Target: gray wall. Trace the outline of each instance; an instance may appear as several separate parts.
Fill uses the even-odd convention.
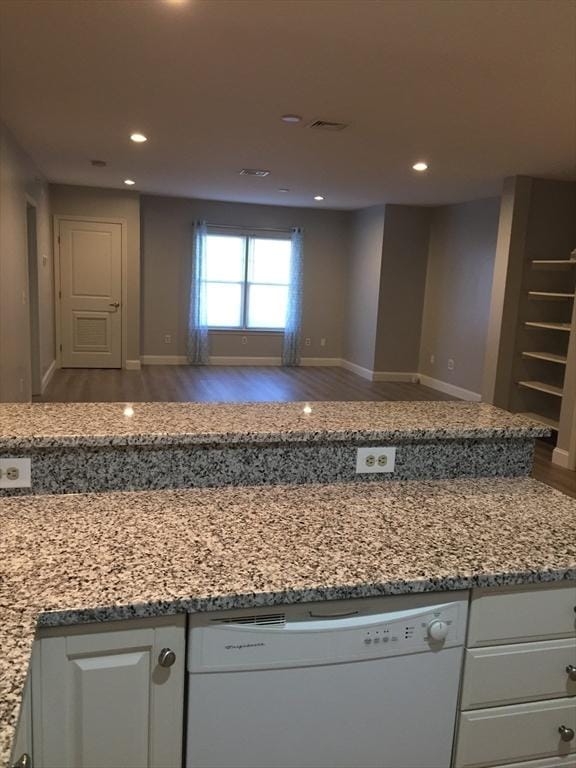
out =
[[[420,373],[476,393],[481,393],[485,349],[488,326],[500,203],[498,197],[473,202],[436,208],[432,214],[429,255],[422,326],[422,336],[420,358]],[[454,370],[447,369],[449,358],[454,360]],[[435,356],[435,363],[430,362],[431,355]]]
[[[347,268],[346,324],[342,357],[350,362],[370,370],[374,369],[378,315],[380,277],[381,273],[385,206],[377,206],[354,212],[352,220]]]
[[[423,308],[429,243],[429,234],[432,209],[423,207],[396,205],[386,205],[385,211],[376,344],[374,370],[384,372],[418,372]]]
[[[37,207],[37,235],[38,267],[40,375],[44,376],[54,359],[54,324],[53,263],[48,188],[45,181],[29,157],[25,154],[5,127],[0,122],[0,401],[28,401],[31,396],[30,328],[26,207],[28,197]]]
[[[122,352],[127,360],[138,360],[140,355],[140,202],[138,193],[120,190],[53,184],[50,188],[52,211],[54,215],[105,219],[106,217],[126,220],[127,246],[127,294],[128,306],[124,308],[127,325],[127,350]]]
[[[302,355],[308,357],[340,357],[342,343],[348,224],[351,214],[344,212],[232,203],[157,196],[141,196],[142,231],[142,355],[185,355],[189,280],[193,221],[202,219],[214,224],[269,228],[287,228],[299,226],[304,228],[304,261],[303,336],[311,338],[311,345],[302,347]],[[243,331],[211,332],[211,354],[217,356],[279,356],[281,351],[282,334]],[[172,337],[171,343],[164,343],[165,334]],[[326,338],[325,347],[320,346],[320,338]],[[247,337],[247,343],[242,345],[242,337]]]

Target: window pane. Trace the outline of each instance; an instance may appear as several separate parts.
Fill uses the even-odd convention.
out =
[[[207,283],[206,288],[207,310],[207,322],[210,327],[237,327],[241,326],[241,316],[242,294],[241,285],[237,284],[211,283]]]
[[[287,303],[288,288],[283,286],[257,285],[249,285],[248,290],[248,313],[247,326],[254,328],[284,328]]]
[[[206,246],[207,263],[206,268],[206,279],[216,281],[237,282],[244,280],[244,267],[245,241],[243,237],[235,236],[208,235]]]
[[[291,244],[290,240],[253,238],[251,242],[249,269],[249,282],[289,284],[290,276],[290,266]]]

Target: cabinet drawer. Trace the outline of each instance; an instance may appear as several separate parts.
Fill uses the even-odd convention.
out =
[[[461,707],[467,709],[542,699],[576,695],[576,680],[571,680],[566,670],[567,665],[576,665],[576,639],[567,639],[470,649],[466,651]]]
[[[468,647],[519,642],[527,640],[542,640],[574,636],[576,631],[576,581],[560,585],[542,585],[528,589],[478,590],[473,592],[470,613],[468,637]]]
[[[562,741],[558,730],[561,725],[574,728],[576,724],[576,698],[477,710],[462,713],[460,718],[455,768],[477,768],[505,763],[526,761],[556,756],[567,756],[576,752],[576,738],[569,742]]]

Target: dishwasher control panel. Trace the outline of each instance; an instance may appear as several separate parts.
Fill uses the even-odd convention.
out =
[[[296,666],[301,665],[339,663],[389,657],[428,651],[433,652],[464,644],[468,601],[460,600],[409,610],[372,614],[351,611],[348,615],[301,618],[271,626],[251,624],[216,622],[212,625],[192,626],[189,637],[188,670],[193,673]]]

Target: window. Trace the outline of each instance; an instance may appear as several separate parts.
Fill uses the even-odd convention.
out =
[[[206,282],[207,319],[209,328],[226,328],[283,330],[285,323],[290,278],[291,240],[287,237],[209,233],[206,240]]]

